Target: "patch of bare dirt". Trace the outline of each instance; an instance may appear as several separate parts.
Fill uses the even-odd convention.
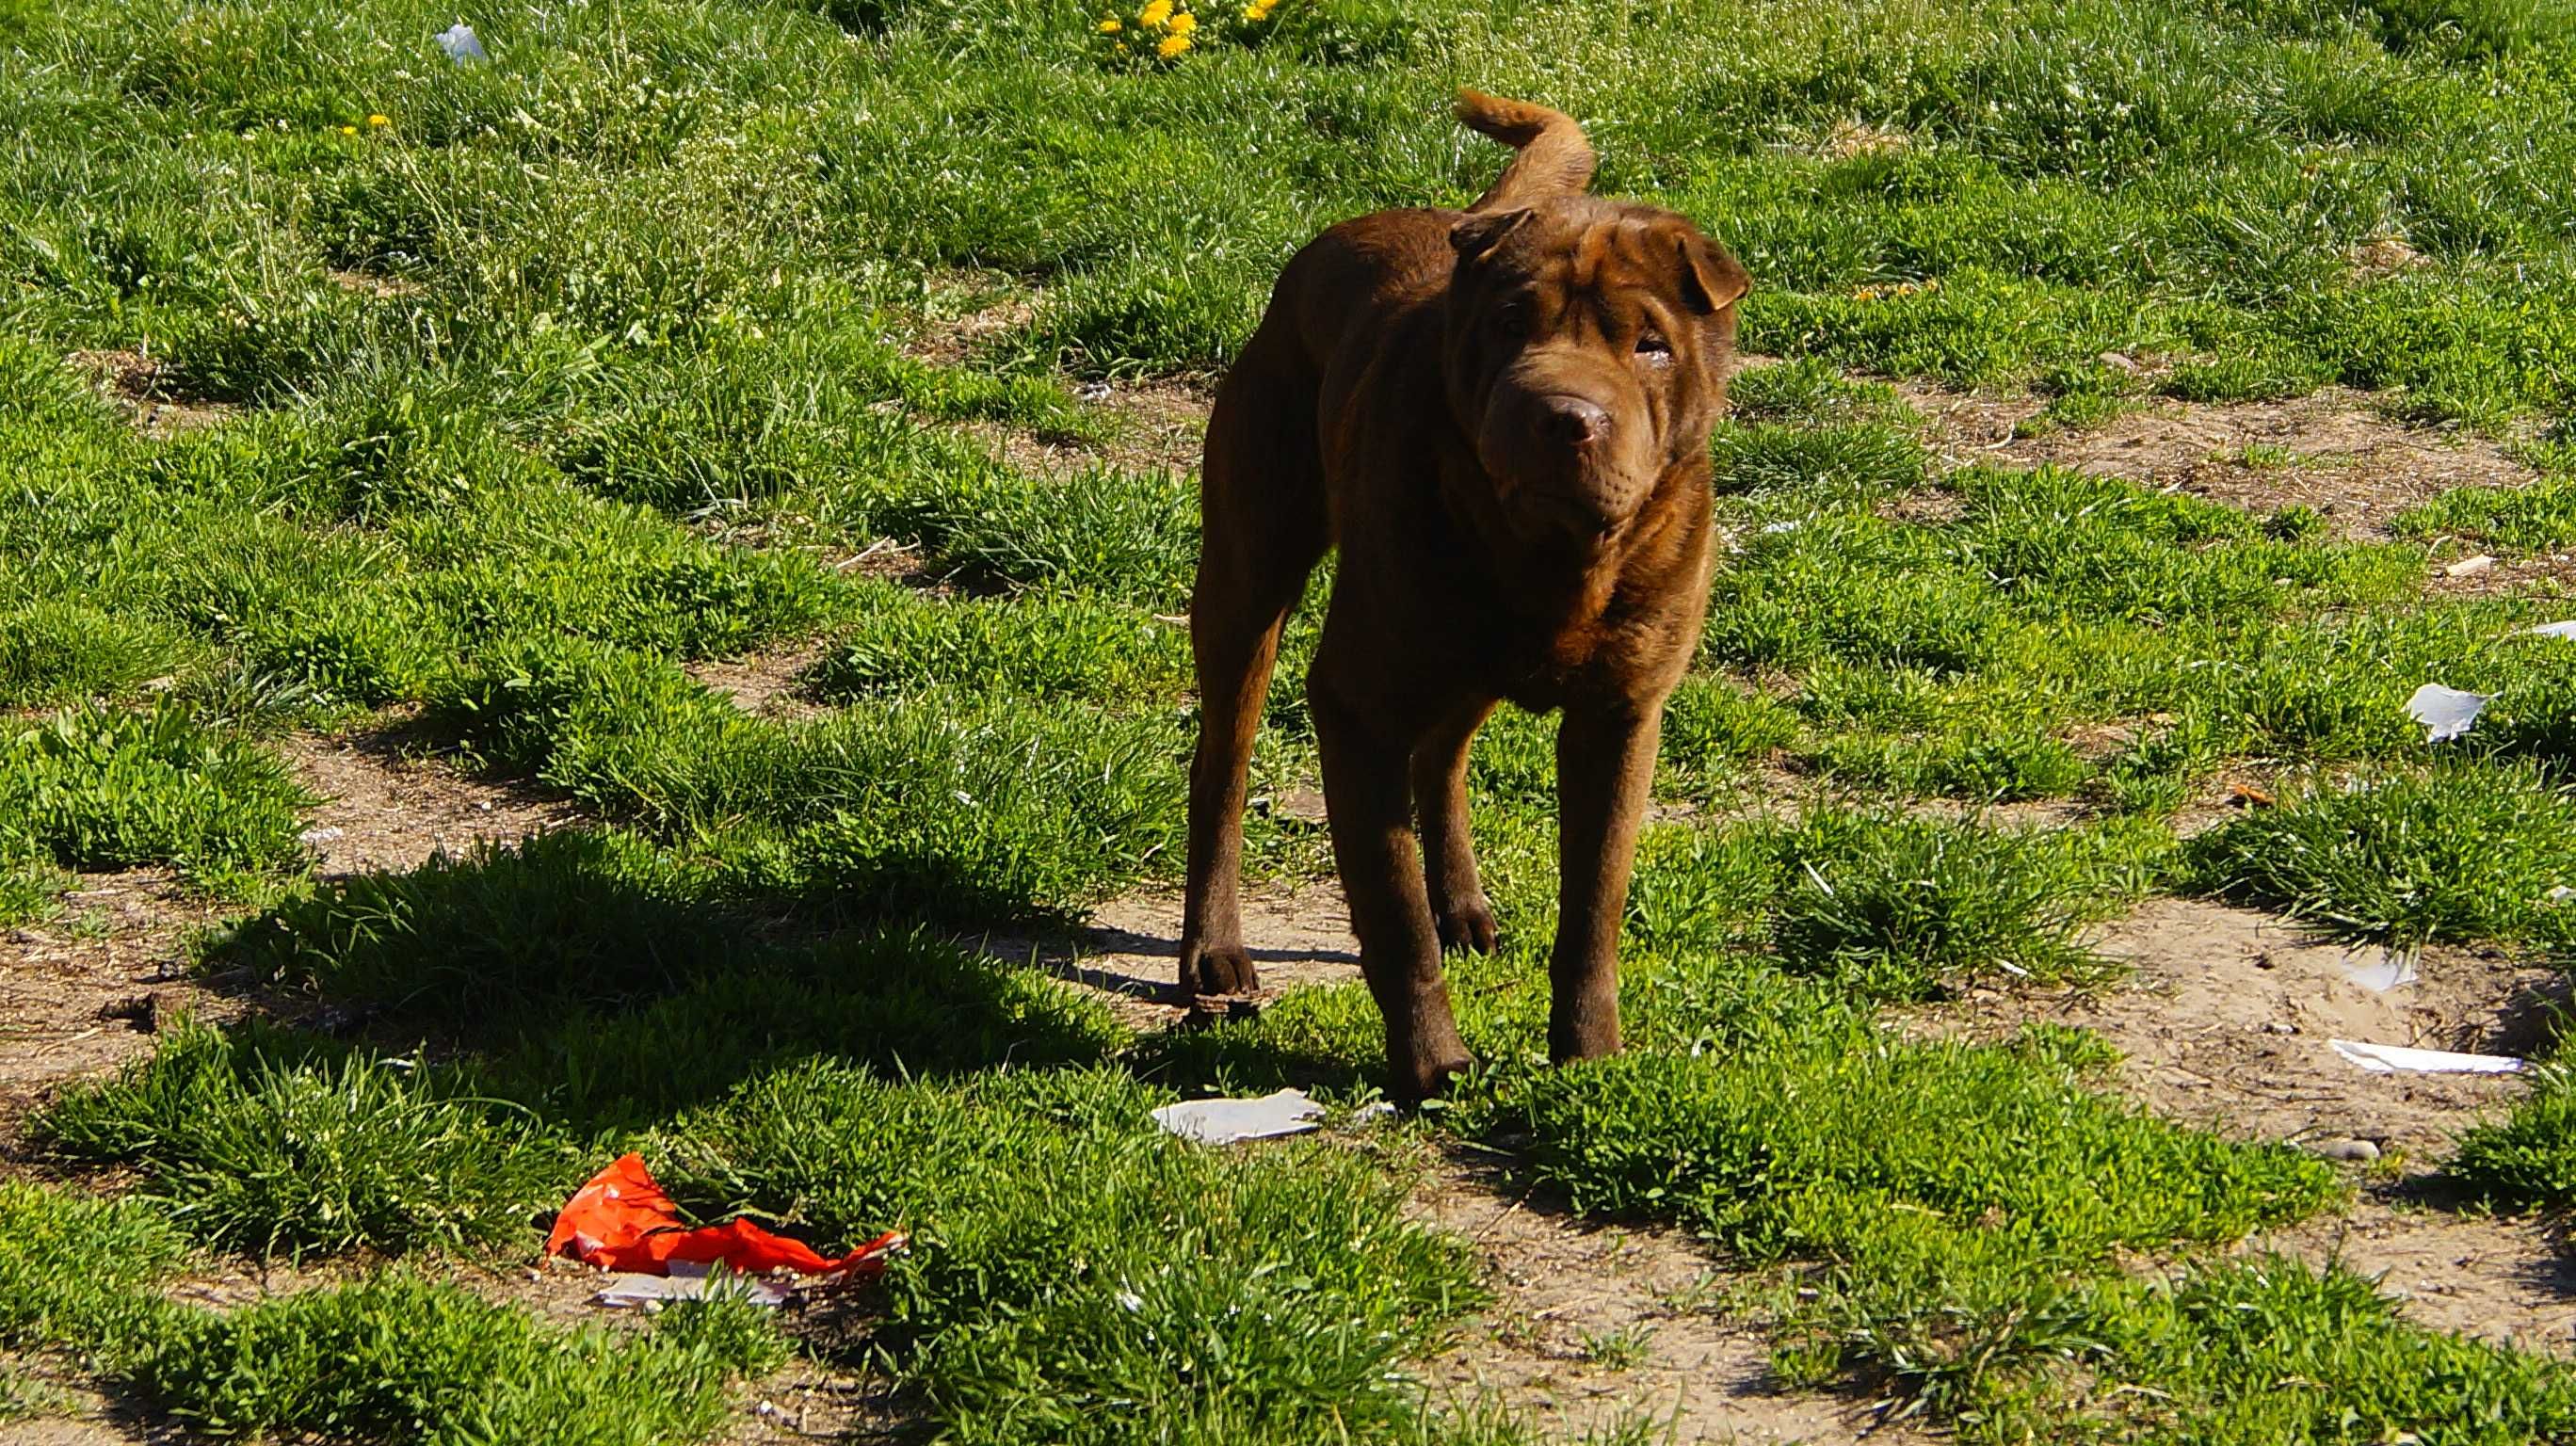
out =
[[[1831,1395],[1776,1390],[1761,1335],[1712,1309],[1730,1282],[1686,1236],[1666,1229],[1599,1227],[1579,1222],[1524,1194],[1502,1191],[1473,1171],[1453,1167],[1430,1172],[1410,1203],[1412,1214],[1473,1244],[1497,1304],[1455,1347],[1424,1365],[1431,1384],[1461,1400],[1496,1399],[1571,1439],[1641,1419],[1668,1427],[1675,1442],[1909,1443],[1932,1439],[1906,1426],[1883,1423],[1873,1405]]]
[[[2495,557],[2477,553],[2433,566],[2425,590],[2432,595],[2446,597],[2534,596],[2545,597],[2576,594],[2576,554],[2559,553],[2517,557]]]
[[[1878,503],[1873,510],[1888,520],[1922,526],[1938,526],[1956,522],[1966,515],[1966,504],[1959,494],[1946,488],[1930,487],[1898,493]]]
[[[1956,1017],[1932,1025],[1991,1035],[2036,1018],[2080,1026],[2099,1034],[2123,1051],[2122,1087],[2160,1114],[2234,1137],[2299,1141],[2358,1140],[2418,1162],[2442,1158],[2459,1131],[2519,1099],[2525,1085],[2513,1077],[2364,1072],[2332,1051],[2330,1039],[2479,1052],[2525,1053],[2535,1046],[2555,974],[2464,949],[2431,947],[2413,961],[2414,981],[2378,991],[2354,977],[2389,966],[2384,950],[2325,941],[2277,916],[2198,900],[2158,898],[2100,931],[2094,946],[2132,971],[2123,983],[2091,991],[1978,993]]]
[[[1902,131],[1876,126],[1855,118],[1847,117],[1834,122],[1822,130],[1812,146],[1816,155],[1838,161],[1865,156],[1899,153],[1911,148],[1912,138]]]
[[[1197,468],[1214,391],[1209,378],[1092,380],[1077,387],[1078,399],[1098,409],[1110,421],[1106,436],[1095,438],[1044,435],[996,422],[961,422],[959,429],[985,442],[1017,469],[1039,475],[1053,475],[1104,464],[1132,471],[1191,472]],[[1044,290],[973,273],[963,273],[933,286],[934,315],[906,349],[917,359],[941,367],[963,365],[992,338],[1026,328],[1037,318],[1045,300]],[[965,308],[944,316],[935,313],[952,305]]]
[[[145,1420],[140,1413],[80,1382],[68,1368],[56,1361],[0,1358],[0,1369],[15,1368],[20,1378],[34,1381],[40,1394],[39,1414],[20,1419],[0,1421],[0,1446],[141,1446],[145,1443],[180,1443],[189,1439],[173,1425]]]
[[[1194,471],[1199,465],[1207,421],[1214,402],[1214,385],[1188,379],[1089,382],[1078,391],[1083,400],[1108,410],[1120,423],[1117,434],[1098,450],[1107,461],[1134,470]]]
[[[417,734],[399,725],[378,731],[333,738],[298,736],[285,741],[280,751],[305,786],[324,800],[312,812],[304,840],[318,857],[317,872],[326,878],[373,871],[395,872],[416,868],[438,852],[460,857],[478,843],[510,844],[571,822],[577,815],[572,805],[524,783],[483,780],[466,775],[451,762],[431,756]]]
[[[810,641],[791,648],[749,655],[737,660],[703,660],[689,665],[686,670],[691,679],[726,696],[745,713],[782,720],[800,720],[830,711],[806,691],[802,676],[824,654],[824,644]]]
[[[426,289],[417,281],[353,269],[333,269],[328,273],[334,284],[349,292],[379,300],[404,298],[421,294]]]
[[[2548,1226],[2531,1219],[2490,1218],[2393,1204],[2387,1198],[2369,1198],[2344,1219],[2318,1220],[2248,1241],[2242,1251],[2272,1250],[2321,1266],[2331,1262],[2375,1281],[2415,1322],[2441,1330],[2562,1356],[2576,1354],[2576,1270]]]
[[[2402,236],[2384,234],[2372,237],[2352,247],[2347,254],[2347,262],[2359,279],[2378,279],[2403,272],[2421,269],[2432,264],[2429,258],[2415,248]]]
[[[161,1025],[179,1011],[218,1021],[238,1015],[243,1003],[205,989],[187,976],[190,932],[219,923],[225,912],[164,869],[78,876],[55,917],[0,933],[0,1125],[0,1146],[14,1145],[14,1128],[38,1102],[67,1080],[102,1075],[149,1051]],[[410,735],[397,728],[337,739],[294,737],[280,750],[305,786],[321,797],[303,837],[324,877],[416,867],[437,850],[459,855],[478,842],[511,843],[571,820],[571,806],[518,785],[477,781],[439,760],[412,755]]]
[[[1899,382],[1896,388],[1932,425],[1935,450],[1950,467],[1986,462],[2019,468],[2047,464],[2164,487],[2263,513],[2293,504],[2314,507],[2346,537],[2385,537],[2391,518],[2456,486],[2519,487],[2536,474],[2492,441],[2404,426],[2372,412],[2366,394],[2333,387],[2290,401],[2201,405],[2160,400],[2122,414],[2098,427],[2025,437],[2017,434],[2046,404],[2038,398],[1957,393],[1915,382]]]
[[[2413,960],[2414,980],[2378,990],[2355,975],[2386,974],[2394,962],[2383,950],[2327,942],[2275,916],[2196,900],[2156,899],[2102,932],[2095,945],[2133,970],[2121,986],[2059,994],[1979,992],[1956,1012],[1906,1021],[1917,1031],[1993,1037],[2036,1019],[2094,1030],[2123,1052],[2118,1087],[2159,1114],[2236,1138],[2288,1141],[2363,1165],[2364,1196],[2348,1216],[2303,1224],[2247,1243],[2375,1276],[2415,1319],[2431,1326],[2566,1351],[2576,1344],[2576,1280],[2541,1224],[2408,1206],[2409,1182],[2448,1156],[2460,1131],[2506,1111],[2526,1089],[2515,1077],[2366,1072],[2334,1053],[2331,1039],[2526,1056],[2542,1045],[2556,975],[2472,950],[2430,947]]]
[[[1044,300],[1044,289],[993,274],[960,271],[932,279],[933,313],[906,349],[919,360],[942,366],[963,364],[990,338],[1026,328],[1035,319]]]
[[[137,350],[84,350],[71,353],[65,360],[123,411],[137,431],[156,441],[223,421],[240,410],[232,405],[183,395],[175,388],[161,361]]]
[[[959,423],[959,428],[987,444],[1015,469],[1040,476],[1053,476],[1104,465],[1128,471],[1191,473],[1199,467],[1213,392],[1193,382],[1167,379],[1151,381],[1090,382],[1078,388],[1079,397],[1105,414],[1109,424],[1105,435],[1097,438],[1049,435],[990,421]]]
[[[916,1440],[924,1434],[917,1420],[878,1378],[831,1369],[813,1361],[798,1361],[765,1380],[738,1390],[735,1415],[717,1439],[729,1446],[741,1446],[786,1440],[867,1441]]]
[[[104,1074],[151,1049],[154,1034],[174,1014],[188,1010],[209,1018],[221,1018],[237,1007],[199,987],[186,976],[188,933],[216,921],[220,912],[164,869],[78,876],[57,917],[0,933],[0,1147],[14,1151],[18,1131],[34,1107],[65,1081]]]

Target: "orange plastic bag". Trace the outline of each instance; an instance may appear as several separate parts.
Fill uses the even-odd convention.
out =
[[[577,1191],[557,1217],[546,1248],[608,1270],[666,1275],[671,1262],[719,1262],[744,1275],[759,1275],[783,1268],[811,1275],[876,1275],[883,1271],[891,1254],[907,1243],[904,1233],[891,1230],[837,1259],[826,1258],[800,1242],[775,1234],[748,1220],[737,1219],[720,1226],[689,1228],[637,1154],[630,1153],[613,1162]]]

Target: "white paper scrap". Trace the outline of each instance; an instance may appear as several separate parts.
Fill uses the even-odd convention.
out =
[[[776,1284],[746,1276],[732,1275],[722,1278],[721,1285],[704,1263],[670,1262],[671,1275],[663,1276],[623,1272],[612,1277],[612,1282],[593,1296],[594,1304],[611,1307],[646,1307],[659,1303],[703,1299],[716,1294],[738,1295],[756,1305],[774,1307],[787,1300],[787,1292]]]
[[[1301,1133],[1319,1128],[1323,1109],[1300,1089],[1288,1088],[1260,1098],[1219,1098],[1189,1101],[1157,1108],[1152,1117],[1168,1132],[1203,1143],[1215,1145]]]
[[[1300,1090],[1289,1088],[1259,1098],[1222,1098],[1188,1101],[1155,1109],[1151,1115],[1167,1132],[1207,1144],[1222,1144],[1297,1134],[1320,1128],[1323,1108]],[[1367,1119],[1393,1113],[1393,1106],[1380,1101],[1355,1112],[1354,1119]]]
[[[2521,1073],[2529,1069],[2528,1062],[2518,1057],[2463,1053],[2333,1039],[2329,1042],[2337,1055],[2371,1073],[2413,1072],[2487,1074]]]
[[[2489,701],[2489,696],[2453,689],[2437,684],[2424,684],[2410,697],[2406,706],[2410,716],[2427,728],[2427,743],[2445,742],[2463,736],[2475,722]]]
[[[2344,973],[2352,982],[2379,994],[2417,981],[2415,962],[2412,953],[2391,949],[2355,950],[2347,952],[2342,962]]]
[[[2576,620],[2565,620],[2535,626],[2524,630],[2527,634],[2568,638],[2576,638]]]
[[[435,41],[452,62],[459,65],[487,60],[488,56],[471,27],[459,20],[450,29],[435,36]]]

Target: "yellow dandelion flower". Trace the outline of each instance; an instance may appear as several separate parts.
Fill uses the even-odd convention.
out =
[[[343,125],[339,127],[339,133],[345,136],[353,136],[357,134],[357,127],[353,125]]]
[[[1124,28],[1121,22],[1114,18],[1101,20],[1098,27],[1099,33],[1112,35],[1119,34]]]
[[[1174,8],[1172,0],[1151,0],[1139,14],[1139,23],[1147,28],[1160,29],[1171,19]]]
[[[1191,49],[1193,44],[1186,35],[1175,34],[1166,37],[1157,45],[1157,53],[1161,58],[1170,59],[1176,58]]]
[[[1196,28],[1198,22],[1194,16],[1186,12],[1182,12],[1173,16],[1169,23],[1169,31],[1176,36],[1185,36]]]
[[[389,116],[378,114],[370,114],[365,120],[370,127],[385,127],[391,124]]]

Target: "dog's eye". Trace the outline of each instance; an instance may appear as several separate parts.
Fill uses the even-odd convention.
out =
[[[1669,358],[1673,351],[1667,339],[1658,332],[1650,329],[1640,333],[1634,345],[1634,352],[1640,356],[1655,358]]]

